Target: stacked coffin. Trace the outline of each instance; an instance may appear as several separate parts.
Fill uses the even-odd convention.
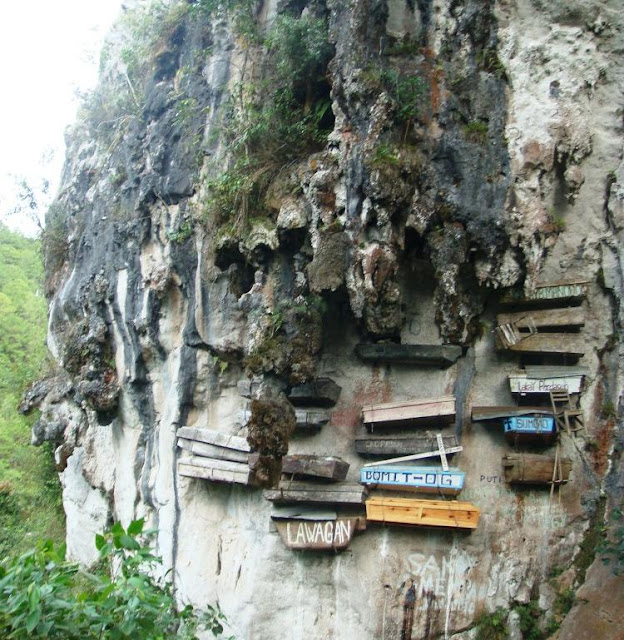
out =
[[[306,550],[341,550],[346,548],[356,532],[365,529],[365,520],[360,516],[367,490],[359,484],[345,482],[349,464],[339,458],[331,456],[299,455],[286,455],[282,461],[282,479],[277,488],[264,491],[265,498],[278,507],[271,517],[285,545],[291,549]],[[255,455],[249,461],[253,469]]]
[[[295,407],[296,423],[295,428],[296,433],[303,435],[317,433],[329,420],[327,409],[334,406],[338,399],[342,388],[329,378],[318,378],[310,382],[293,387],[288,397],[290,401]],[[253,381],[241,381],[238,386],[240,392],[243,397],[252,398],[254,391]],[[251,411],[246,407],[241,413],[240,422],[243,427],[247,425],[251,417]]]
[[[356,346],[356,355],[365,362],[425,366],[448,367],[456,362],[462,354],[462,348],[457,345],[406,344],[386,343],[375,343],[371,344],[360,344]]]
[[[585,353],[581,330],[584,325],[586,310],[584,304],[588,287],[587,281],[552,283],[538,286],[532,293],[511,292],[502,298],[501,303],[510,309],[498,315],[496,333],[498,348],[528,354],[557,364],[528,365],[509,375],[509,389],[519,406],[504,407],[472,407],[473,422],[494,421],[502,424],[507,441],[512,445],[549,446],[557,443],[554,455],[516,452],[503,457],[503,467],[507,483],[518,484],[554,486],[568,481],[572,462],[559,456],[558,433],[561,427],[571,432],[571,423],[582,426],[582,411],[574,407],[570,394],[576,395],[582,392],[586,368],[567,364],[569,358],[576,360]]]
[[[588,285],[586,281],[552,283],[537,286],[534,291],[528,294],[517,292],[509,293],[500,300],[503,305],[512,305],[513,309],[509,312],[498,314],[496,332],[498,348],[523,353],[533,353],[578,358],[584,354],[584,344],[579,330],[585,323],[585,308],[581,305],[587,294]]]
[[[465,476],[463,472],[448,467],[447,456],[462,451],[454,436],[444,436],[440,433],[434,437],[430,435],[416,436],[367,437],[356,440],[356,451],[362,455],[400,455],[394,458],[369,463],[362,468],[360,474],[361,483],[374,490],[381,490],[456,496],[463,488]],[[369,498],[366,502],[367,520],[378,522],[404,525],[435,526],[472,529],[477,526],[479,511],[474,505],[450,500],[436,500],[380,495]],[[391,428],[407,429],[422,426],[445,426],[455,421],[455,399],[452,395],[411,401],[367,406],[362,408],[362,420],[369,430]],[[441,458],[441,467],[413,465],[407,463],[434,457]]]
[[[253,484],[253,475],[248,462],[251,449],[245,438],[206,429],[191,427],[181,427],[177,432],[177,445],[183,451],[178,463],[178,471],[180,475],[193,478],[198,478],[211,481],[249,485]]]
[[[499,425],[502,421],[506,440],[515,447],[519,445],[549,446],[557,442],[557,426],[552,410],[538,406],[480,407],[474,406],[472,410],[472,422],[492,422]],[[554,455],[530,453],[519,453],[509,454],[503,457],[503,466],[506,482],[518,485],[539,485],[552,486],[568,482],[571,468],[570,458],[560,458],[558,444]]]
[[[502,424],[506,440],[512,445],[525,444],[542,445],[546,446],[555,442],[557,435],[554,418],[552,410],[539,406],[488,406],[484,407],[474,406],[472,410],[472,422],[492,422],[497,425]]]

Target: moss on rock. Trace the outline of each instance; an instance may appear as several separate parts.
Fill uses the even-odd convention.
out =
[[[251,415],[248,425],[248,442],[259,454],[258,462],[256,466],[256,481],[259,485],[269,487],[278,483],[281,471],[281,458],[287,454],[289,440],[294,430],[296,422],[295,412],[291,404],[282,396],[274,398],[252,400],[250,407]]]

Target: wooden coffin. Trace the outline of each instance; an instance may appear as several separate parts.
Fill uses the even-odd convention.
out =
[[[579,303],[586,298],[588,290],[588,281],[580,281],[574,281],[549,283],[536,286],[532,292],[527,293],[517,289],[508,291],[500,300],[501,303],[506,304],[538,306],[544,305],[566,303]]]
[[[244,452],[250,452],[251,448],[246,439],[242,437],[236,436],[215,431],[208,429],[192,427],[182,427],[177,430],[176,434],[179,438],[183,438],[187,440],[195,441]]]
[[[238,463],[225,460],[220,460],[194,456],[189,456],[188,458],[182,459],[178,462],[178,473],[183,476],[202,479],[217,482],[250,485],[253,481],[253,473],[247,464]]]
[[[365,437],[360,437],[355,439],[355,451],[362,456],[386,456],[417,454],[431,454],[423,457],[435,457],[437,455],[438,446],[437,441],[435,436],[402,436],[390,437],[369,436]],[[456,436],[443,436],[443,441],[445,449],[453,449],[459,446]]]
[[[585,320],[585,309],[582,305],[576,307],[572,307],[541,310],[537,309],[518,312],[497,314],[497,323],[499,326],[508,324],[512,324],[520,331],[529,331],[536,327],[538,331],[543,328],[580,328],[584,326]]]
[[[584,338],[580,334],[552,333],[534,333],[527,336],[515,344],[507,346],[503,346],[499,344],[499,348],[506,349],[516,352],[550,354],[557,354],[575,357],[580,357],[584,355],[586,346]]]
[[[290,475],[318,478],[328,480],[337,481],[341,481],[345,480],[350,464],[338,457],[295,454],[285,456],[282,460],[282,473]]]
[[[366,406],[362,407],[362,420],[369,428],[389,426],[412,426],[438,424],[447,424],[455,421],[455,396],[443,396],[441,397]]]
[[[306,504],[316,504],[337,505],[341,504],[362,505],[366,496],[366,488],[359,484],[350,483],[323,484],[308,482],[301,482],[281,481],[277,489],[269,489],[264,492],[264,498],[277,504],[301,503]]]
[[[362,467],[360,474],[361,482],[366,485],[386,489],[395,489],[456,495],[463,490],[465,474],[457,470],[445,470],[432,467],[406,466],[388,466]]]
[[[572,460],[564,457],[557,461],[557,469],[555,469],[555,457],[546,455],[522,453],[512,453],[503,457],[503,467],[506,482],[511,484],[528,485],[551,485],[554,477],[556,483],[563,483],[568,482],[572,466]]]
[[[412,344],[380,343],[376,344],[360,344],[356,346],[356,355],[365,362],[379,362],[447,367],[455,363],[462,354],[462,347],[455,345],[434,345]]]
[[[519,417],[529,415],[552,415],[552,410],[544,407],[524,406],[473,406],[471,412],[471,417],[473,422],[480,422],[492,420],[499,421],[504,418]]]
[[[364,518],[356,517],[338,517],[335,513],[328,515],[310,513],[289,517],[284,515],[274,514],[271,517],[283,542],[288,548],[296,550],[309,550],[320,551],[329,550],[336,551],[346,549],[355,533],[365,529],[366,523]]]
[[[191,440],[179,437],[177,440],[177,446],[182,450],[198,456],[216,459],[219,459],[242,463],[247,463],[249,458],[249,453],[242,451]]]
[[[444,527],[473,530],[477,527],[480,511],[475,505],[466,502],[425,500],[406,498],[384,498],[374,497],[366,500],[366,516],[368,521],[405,525]]]
[[[319,378],[310,382],[293,387],[288,397],[292,404],[296,406],[306,406],[331,407],[335,405],[341,393],[341,387],[329,378]]]
[[[571,394],[582,392],[584,378],[588,373],[588,369],[584,367],[566,367],[528,366],[523,370],[509,375],[509,382],[511,393],[516,396],[521,396],[537,394],[543,394],[547,395],[552,391],[566,391]]]
[[[553,414],[549,415],[540,414],[532,416],[524,416],[505,418],[503,421],[505,437],[509,443],[514,444],[534,443],[549,444],[553,442],[556,438],[556,427]]]
[[[321,429],[323,425],[329,421],[329,416],[327,412],[319,410],[320,411],[308,411],[300,409],[295,410],[296,420],[295,430],[301,433],[310,432],[315,433]],[[241,412],[240,422],[243,426],[247,425],[251,417],[251,411],[247,409]]]

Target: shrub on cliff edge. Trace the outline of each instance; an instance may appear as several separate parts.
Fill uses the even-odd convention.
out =
[[[126,530],[117,522],[108,533],[96,536],[96,546],[100,553],[102,569],[92,572],[66,560],[64,545],[57,548],[49,541],[0,567],[0,637],[10,640],[20,640],[46,638],[53,640],[162,640],[173,638],[196,640],[198,630],[211,631],[215,637],[222,633],[224,616],[218,607],[209,607],[203,612],[198,612],[190,604],[181,609],[177,608],[170,580],[153,578],[162,561],[137,539],[143,535],[143,519],[131,523]]]

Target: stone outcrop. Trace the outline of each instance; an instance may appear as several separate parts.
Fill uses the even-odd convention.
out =
[[[140,8],[129,11],[104,52],[101,83],[68,136],[68,153],[60,192],[48,216],[45,244],[50,317],[49,346],[63,372],[29,390],[22,409],[41,408],[32,442],[54,441],[67,515],[69,553],[84,563],[94,562],[93,534],[112,521],[145,516],[158,531],[158,547],[182,601],[220,604],[238,638],[472,638],[479,614],[509,609],[509,628],[518,635],[517,605],[539,604],[543,624],[562,621],[557,596],[570,588],[591,601],[600,585],[592,535],[622,500],[621,347],[624,174],[621,101],[623,20],[617,0],[603,2],[344,0],[176,2],[153,16]],[[479,505],[482,523],[471,535],[370,525],[342,554],[303,555],[283,547],[260,489],[209,483],[177,475],[176,429],[187,424],[245,436],[259,452],[262,484],[275,484],[285,453],[339,456],[351,465],[347,481],[356,482],[362,461],[353,450],[362,405],[454,393],[458,400],[456,432],[464,448],[456,463],[467,474],[463,499]],[[572,480],[551,499],[548,491],[518,491],[504,484],[500,457],[509,449],[500,432],[469,420],[469,405],[508,405],[512,401],[504,378],[520,364],[518,357],[495,352],[492,332],[501,294],[511,287],[531,292],[537,283],[588,280],[584,364],[592,371],[581,400],[587,433],[575,439],[562,435],[561,454],[572,459]],[[327,376],[342,388],[326,424],[309,435],[297,435],[295,413],[287,398],[292,389]],[[362,361],[355,353],[357,344],[381,342],[455,346],[446,368]],[[606,624],[603,638],[616,638],[617,613]],[[558,638],[573,638],[576,624],[563,622]],[[250,404],[251,423],[239,418]]]

